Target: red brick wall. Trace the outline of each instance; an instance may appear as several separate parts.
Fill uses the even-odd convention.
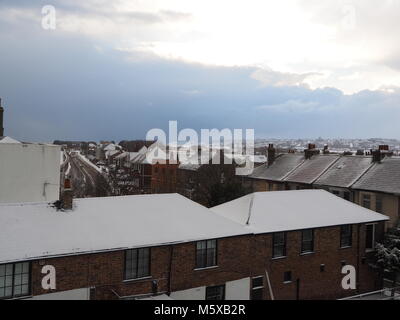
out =
[[[380,279],[370,268],[367,263],[363,264],[361,259],[365,254],[365,226],[361,225],[360,241],[358,243],[358,225],[353,225],[353,243],[351,248],[340,249],[340,227],[321,228],[314,231],[314,253],[300,256],[301,231],[287,232],[287,258],[272,259],[272,234],[226,238],[218,240],[218,254],[217,261],[218,267],[200,270],[195,270],[195,243],[178,244],[173,246],[173,254],[171,278],[171,290],[176,291],[203,286],[219,285],[226,282],[253,276],[265,276],[265,270],[268,270],[275,299],[296,299],[296,279],[300,280],[299,299],[332,299],[355,294],[355,291],[346,291],[341,288],[341,281],[344,275],[341,274],[342,261],[355,266],[359,276],[360,292],[371,291],[379,288],[381,284]],[[151,247],[151,278],[139,280],[124,281],[124,251],[90,254],[49,259],[45,259],[43,263],[53,265],[56,269],[57,291],[62,291],[93,286],[91,299],[115,299],[119,296],[128,296],[152,293],[152,280],[158,280],[158,292],[167,292],[169,288],[169,277],[171,246]],[[48,293],[41,289],[41,266],[39,261],[32,261],[32,295]],[[283,284],[283,275],[285,271],[292,271],[292,284]],[[269,299],[267,283],[264,278],[265,298]],[[320,264],[325,264],[325,272],[320,271]]]
[[[59,291],[69,290],[88,287],[96,287],[92,299],[115,299],[119,297],[111,291],[114,290],[120,297],[135,295],[147,294],[152,292],[152,280],[158,280],[158,292],[165,292],[169,290],[168,280],[169,276],[171,246],[151,247],[151,277],[147,279],[124,281],[124,251],[102,253],[47,259],[43,260],[44,264],[53,265],[56,269],[56,278],[57,288],[53,291],[43,291],[41,285],[42,276],[40,261],[32,261],[32,294],[36,295]],[[251,237],[244,237],[218,239],[218,268],[205,270],[195,270],[195,253],[196,243],[190,243],[174,245],[173,254],[172,281],[172,291],[182,290],[205,285],[223,284],[227,281],[240,279],[248,276],[249,272],[248,256],[249,252]]]
[[[340,249],[340,227],[323,228],[314,230],[314,253],[301,255],[301,231],[287,232],[286,258],[272,259],[272,234],[257,236],[254,251],[259,254],[254,256],[254,275],[265,275],[265,269],[268,270],[275,299],[296,299],[297,293],[297,279],[299,279],[299,299],[333,299],[356,294],[355,290],[344,290],[341,286],[341,281],[344,276],[341,272],[342,266],[341,261],[354,266],[359,276],[360,292],[372,291],[379,288],[380,282],[378,275],[369,267],[367,261],[363,265],[361,261],[365,253],[365,226],[361,226],[360,239],[360,248],[358,248],[358,225],[353,225],[353,243],[351,248]],[[282,282],[286,271],[292,271],[292,282],[288,284]],[[265,280],[265,296],[269,300],[268,286]],[[325,264],[325,271],[320,271],[320,264]]]
[[[221,285],[228,281],[236,280],[248,277],[251,271],[250,254],[251,245],[253,236],[241,236],[241,237],[218,239],[217,243],[218,252],[217,261],[218,267],[205,269],[195,270],[196,256],[196,243],[190,243],[174,246],[172,281],[172,291],[176,291],[203,286]]]
[[[177,172],[178,164],[168,164],[170,163],[163,164],[157,163],[152,166],[152,172],[151,187],[152,193],[176,193],[176,188]]]

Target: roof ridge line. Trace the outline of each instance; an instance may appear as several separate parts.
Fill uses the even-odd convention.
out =
[[[334,161],[319,175],[310,183],[313,184],[324,174],[332,167],[333,167],[334,164],[339,161],[340,158],[341,160],[341,156],[339,155],[338,155],[335,161]]]
[[[253,193],[250,201],[249,207],[248,218],[246,222],[246,225],[249,225],[250,220],[251,216],[252,206],[253,208],[253,203],[255,195],[255,193]]]
[[[306,159],[304,157],[302,161],[303,162],[301,162],[294,168],[281,178],[280,181],[285,181],[287,177],[291,174],[299,167],[303,164],[304,164]]]
[[[349,187],[351,189],[353,189],[353,186],[365,175],[374,167],[378,164],[377,163],[371,162],[371,164],[368,168],[368,169],[363,172]]]

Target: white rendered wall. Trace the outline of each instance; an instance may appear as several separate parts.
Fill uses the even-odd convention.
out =
[[[89,300],[90,298],[90,289],[88,288],[80,288],[82,289],[77,289],[46,294],[31,297],[26,300]]]
[[[9,144],[5,143],[0,145],[0,203],[38,202],[43,201],[53,201],[58,200],[60,187],[60,146],[51,145],[29,144]]]
[[[239,280],[227,282],[226,284],[225,293],[225,299],[228,300],[249,300],[250,298],[250,278],[245,278]]]
[[[237,280],[226,282],[225,287],[225,300],[249,300],[250,296],[250,278],[245,278]],[[195,288],[173,292],[171,293],[170,297],[175,300],[205,300],[206,292],[206,287],[199,287]]]
[[[206,288],[204,287],[197,287],[199,288],[194,288],[186,290],[179,291],[173,292],[171,293],[170,297],[175,300],[205,300]]]

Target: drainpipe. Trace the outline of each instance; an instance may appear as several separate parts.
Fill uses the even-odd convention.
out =
[[[267,282],[268,283],[269,293],[272,301],[273,299],[274,301],[274,297],[271,284],[268,272],[269,271],[265,270]]]
[[[170,256],[169,267],[168,284],[168,288],[167,295],[170,296],[172,289],[172,272],[173,260],[174,248],[172,244],[170,247]]]
[[[299,277],[296,281],[296,300],[300,300],[300,280]]]
[[[356,292],[359,293],[359,289],[360,279],[359,275],[360,273],[360,234],[361,226],[362,225],[358,224],[357,237],[357,261],[356,278]]]

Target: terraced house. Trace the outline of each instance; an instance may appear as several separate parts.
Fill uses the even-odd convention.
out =
[[[305,189],[324,189],[340,197],[389,216],[391,220],[387,227],[391,227],[397,224],[400,216],[400,158],[392,156],[386,145],[380,146],[375,150],[371,150],[371,155],[353,155],[321,154],[313,148],[307,148],[303,154],[283,154],[276,156],[272,145],[267,151],[270,158],[267,164],[257,167],[248,178],[251,182],[254,191],[294,190]]]

